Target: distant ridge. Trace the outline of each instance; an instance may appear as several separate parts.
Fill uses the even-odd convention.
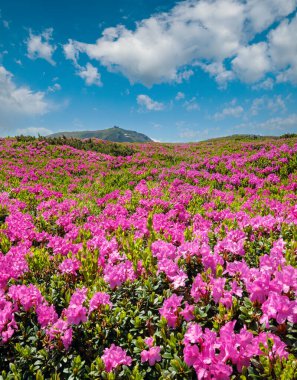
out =
[[[266,135],[246,134],[235,134],[226,136],[209,138],[202,141],[200,142],[211,142],[222,141],[235,140],[239,141],[262,140],[275,139],[273,140],[284,139],[295,138],[297,135],[296,133],[288,133],[278,136]]]
[[[82,131],[64,132],[54,133],[45,137],[61,137],[65,136],[67,138],[77,138],[81,139],[94,138],[115,142],[153,142],[150,138],[144,134],[135,131],[127,130],[114,126],[115,127],[102,130],[90,131]]]

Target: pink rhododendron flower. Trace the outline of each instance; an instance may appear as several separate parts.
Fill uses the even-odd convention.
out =
[[[61,319],[57,319],[59,320],[47,330],[47,334],[50,340],[58,339],[62,339],[61,340],[66,350],[68,350],[72,342],[72,329],[68,324],[67,322]]]
[[[17,328],[17,323],[16,325],[14,314],[14,310],[12,302],[6,300],[6,299],[0,292],[0,335],[2,338],[3,343],[6,343],[11,337],[14,333],[14,332]]]
[[[72,274],[76,275],[77,274],[77,270],[81,267],[81,263],[79,260],[75,259],[67,258],[59,265],[59,270],[64,274]]]
[[[72,328],[69,328],[65,330],[61,336],[61,339],[64,346],[67,351],[72,344],[73,332]]]
[[[278,324],[282,324],[287,320],[293,323],[297,323],[297,300],[290,301],[288,297],[280,295],[274,292],[270,292],[268,298],[262,305],[262,309],[263,315],[260,320],[261,323],[265,323],[267,328],[269,325],[269,320],[273,318]]]
[[[53,305],[41,304],[37,306],[36,310],[38,322],[40,324],[41,328],[45,328],[46,327],[50,324],[52,324],[56,322],[58,318],[58,316]]]
[[[193,282],[191,290],[191,295],[193,298],[195,302],[197,302],[202,298],[206,297],[209,293],[209,288],[208,284],[204,282],[201,275],[199,274],[198,273]]]
[[[167,321],[169,327],[175,327],[178,319],[178,309],[181,304],[181,302],[183,298],[182,296],[178,296],[174,294],[163,302],[163,307],[159,309],[160,315],[164,317]]]
[[[198,324],[194,323],[190,324],[184,337],[184,360],[188,366],[193,366],[199,379],[209,379],[213,378],[220,379],[228,379],[232,372],[232,368],[229,362],[237,366],[237,370],[241,372],[243,366],[248,366],[252,357],[262,355],[264,355],[258,344],[263,343],[267,348],[267,338],[272,338],[274,342],[271,354],[281,357],[287,357],[287,353],[285,350],[285,344],[276,336],[270,333],[261,333],[257,336],[255,336],[244,328],[238,333],[233,332],[236,322],[235,320],[227,323],[221,328],[218,334],[208,329],[203,330]]]
[[[151,247],[153,255],[154,256],[158,258],[158,260],[165,259],[169,259],[173,260],[177,258],[176,252],[176,248],[173,244],[165,242],[161,240],[159,240],[152,243]]]
[[[95,293],[90,301],[89,306],[89,313],[90,313],[94,310],[98,309],[100,305],[108,305],[111,307],[112,307],[112,303],[110,301],[110,295],[106,293],[102,292],[98,292],[96,293]]]
[[[102,355],[102,359],[104,363],[106,371],[111,372],[112,370],[120,365],[125,365],[130,366],[132,363],[132,358],[126,354],[126,353],[123,349],[118,346],[115,345],[115,344],[111,344],[110,348],[105,348],[104,350],[104,354]]]
[[[128,260],[126,260],[114,265],[112,264],[107,264],[105,268],[104,269],[104,280],[109,283],[109,284],[112,290],[113,289],[120,285],[128,280],[133,281],[136,279],[136,275],[133,266],[132,262]]]
[[[86,307],[83,306],[84,301],[86,300],[87,290],[86,288],[81,288],[83,289],[79,289],[72,295],[68,308],[63,310],[63,314],[66,318],[69,324],[78,324],[87,320],[87,311]]]
[[[181,311],[180,312],[180,313],[186,321],[190,321],[194,319],[194,309],[195,309],[194,305],[189,305],[186,301],[184,309]]]
[[[87,320],[87,309],[81,305],[74,304],[70,304],[68,308],[63,310],[65,311],[63,313],[65,317],[66,317],[69,324],[74,324],[76,325]]]
[[[27,287],[26,285],[12,285],[9,289],[9,290],[8,294],[13,301],[17,304],[19,303],[24,309],[25,311],[29,311],[31,308],[36,307],[40,304],[43,303],[43,297],[40,292],[38,288],[31,284]]]
[[[28,254],[31,243],[29,245],[21,241],[17,246],[12,246],[8,252],[5,255],[0,252],[0,289],[2,288],[4,289],[10,279],[16,279],[23,275],[24,273],[28,271],[28,264],[25,256]]]
[[[153,345],[154,341],[153,337],[149,337],[144,340],[146,344],[150,347],[154,346]]]
[[[148,361],[150,366],[153,366],[156,362],[161,361],[160,348],[159,346],[153,346],[155,347],[150,347],[149,350],[143,350],[141,353],[141,361],[142,363]]]
[[[185,283],[188,277],[187,276],[179,267],[177,263],[169,259],[160,259],[158,262],[158,272],[156,273],[164,272],[169,280],[172,281],[173,285],[175,289],[185,286]]]
[[[186,345],[190,343],[194,344],[202,341],[201,338],[203,336],[203,332],[201,326],[196,323],[191,323],[188,328],[187,331],[184,336],[184,344]]]

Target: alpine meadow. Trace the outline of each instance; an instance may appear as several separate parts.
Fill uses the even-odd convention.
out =
[[[297,380],[297,12],[297,0],[115,0],[111,1],[79,0],[0,0],[0,380]]]

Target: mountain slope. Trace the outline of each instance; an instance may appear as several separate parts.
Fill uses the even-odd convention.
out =
[[[89,138],[96,138],[109,141],[116,142],[152,142],[152,140],[147,136],[141,133],[134,131],[126,130],[115,126],[115,127],[107,129],[102,130],[90,131],[85,131],[63,132],[55,133],[46,137],[60,137],[64,136],[67,138],[78,138],[82,139]]]

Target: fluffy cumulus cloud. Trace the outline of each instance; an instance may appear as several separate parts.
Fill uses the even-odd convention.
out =
[[[276,69],[282,70],[277,77],[277,81],[282,82],[291,81],[297,83],[297,15],[290,21],[285,19],[276,29],[271,31],[269,35],[269,42],[270,52],[271,58]]]
[[[85,53],[92,59],[97,60],[111,71],[119,71],[129,79],[131,83],[138,82],[150,86],[156,83],[169,82],[180,82],[189,78],[194,73],[193,68],[198,66],[216,78],[220,86],[225,86],[227,82],[236,77],[245,82],[250,83],[256,82],[264,78],[267,72],[282,70],[282,74],[277,80],[282,81],[295,79],[296,67],[296,54],[290,52],[290,48],[296,48],[296,43],[293,39],[297,21],[284,19],[296,9],[297,0],[187,0],[177,4],[170,11],[157,14],[138,22],[134,29],[129,29],[122,25],[106,28],[100,38],[94,43],[71,40],[64,46],[65,57],[77,63],[80,53]],[[251,44],[256,35],[268,29],[278,21],[282,21],[264,40],[257,43]],[[226,63],[229,59],[233,61],[230,69],[226,69]],[[287,66],[285,70],[285,61]]]
[[[246,5],[246,11],[248,23],[253,33],[257,33],[262,31],[269,27],[273,23],[288,15],[293,12],[296,7],[296,0],[247,0]]]
[[[227,70],[225,66],[222,62],[215,62],[206,64],[201,62],[197,62],[196,65],[199,66],[213,77],[214,77],[219,86],[219,87],[224,88],[226,87],[227,83],[236,78],[232,70]]]
[[[142,94],[137,96],[137,104],[143,108],[150,111],[160,111],[164,109],[164,104],[160,102],[155,101],[152,99],[147,95]]]
[[[237,98],[234,98],[229,102],[224,105],[223,109],[218,112],[215,113],[211,118],[216,121],[221,120],[232,117],[233,118],[237,118],[243,115],[244,111],[245,111],[243,107],[237,104]]]
[[[66,60],[67,59],[72,61],[76,69],[76,74],[86,81],[85,82],[88,86],[93,85],[102,86],[101,75],[98,71],[99,70],[90,63],[87,63],[85,67],[78,64],[79,53],[76,47],[75,41],[69,40],[67,44],[63,45],[63,49]]]
[[[234,72],[245,82],[249,83],[253,83],[261,79],[270,69],[270,61],[268,57],[267,50],[267,44],[263,42],[240,48],[236,57],[232,62]]]
[[[55,62],[52,57],[55,50],[56,50],[56,46],[50,43],[52,39],[53,29],[49,28],[42,33],[38,35],[34,34],[30,29],[29,36],[27,40],[27,51],[29,59],[35,59],[39,58],[44,59],[50,63],[50,64],[55,65]]]
[[[68,43],[64,45],[63,44],[63,48],[64,54],[66,59],[71,60],[76,64],[77,64],[77,62],[79,54],[78,50],[76,48],[76,44],[70,38],[68,42]]]
[[[86,84],[90,86],[91,85],[103,86],[102,85],[100,72],[99,74],[98,69],[91,64],[89,63],[87,63],[85,67],[79,67],[78,70],[77,75],[84,79]]]
[[[216,120],[221,120],[227,117],[237,117],[241,116],[244,111],[243,107],[239,106],[231,106],[223,109],[221,112],[215,113],[214,118]]]
[[[0,66],[0,110],[2,115],[10,113],[17,114],[25,116],[29,116],[42,115],[49,111],[49,105],[45,98],[45,92],[35,92],[28,87],[22,86],[18,86],[14,83],[13,79],[13,75],[2,66]]]

